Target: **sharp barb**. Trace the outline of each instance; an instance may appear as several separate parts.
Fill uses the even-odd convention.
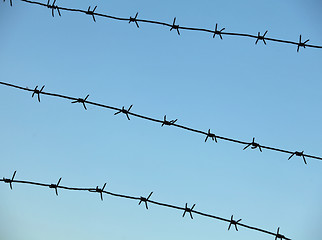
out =
[[[153,193],[152,191],[147,198],[147,200],[150,198]]]
[[[58,180],[57,187],[60,183],[62,178],[61,178]]]

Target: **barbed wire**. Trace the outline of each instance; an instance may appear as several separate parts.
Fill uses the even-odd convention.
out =
[[[222,136],[213,133],[209,128],[207,132],[196,129],[189,127],[177,124],[178,119],[172,120],[168,120],[165,114],[163,120],[158,119],[131,112],[130,111],[133,105],[126,109],[124,105],[122,108],[120,108],[90,101],[87,100],[89,96],[88,94],[85,98],[77,98],[55,93],[43,92],[45,86],[42,86],[39,90],[37,85],[34,89],[30,89],[26,87],[23,87],[8,83],[0,82],[0,84],[11,87],[27,91],[32,92],[32,98],[36,95],[39,102],[40,102],[40,94],[72,100],[71,104],[72,103],[81,103],[86,111],[87,109],[86,104],[97,106],[103,108],[111,109],[116,111],[113,115],[124,114],[129,121],[131,116],[132,116],[154,122],[160,123],[161,127],[166,126],[171,126],[186,130],[188,131],[205,135],[205,143],[209,138],[217,143],[219,139],[230,142],[232,142],[246,146],[242,149],[245,150],[248,148],[254,149],[258,148],[261,153],[263,149],[290,154],[288,161],[294,156],[302,157],[305,164],[307,164],[306,158],[310,158],[318,160],[322,160],[322,157],[305,154],[304,155],[304,151],[292,151],[279,148],[262,145],[256,142],[254,137],[251,142],[248,142]]]
[[[277,232],[272,232],[259,228],[248,225],[241,223],[242,219],[234,220],[233,215],[228,219],[194,210],[195,205],[194,203],[190,209],[187,202],[184,207],[182,207],[166,203],[164,203],[153,200],[150,199],[153,193],[151,191],[147,198],[142,196],[138,197],[115,193],[108,191],[104,190],[107,183],[105,183],[101,189],[98,185],[94,188],[85,188],[62,186],[60,183],[62,178],[59,178],[58,182],[53,184],[49,184],[38,182],[22,180],[18,180],[14,179],[16,175],[16,171],[15,170],[11,178],[7,178],[3,177],[0,181],[1,182],[9,184],[11,191],[13,188],[13,183],[18,183],[30,185],[35,185],[43,187],[47,187],[55,190],[55,193],[58,197],[58,189],[62,189],[72,191],[85,191],[93,193],[99,193],[101,199],[103,202],[103,194],[110,195],[116,197],[129,199],[139,201],[138,205],[141,205],[141,203],[145,203],[145,208],[148,209],[148,203],[178,210],[183,211],[182,217],[189,213],[191,219],[193,219],[193,214],[199,215],[229,223],[228,230],[230,230],[231,226],[235,227],[236,231],[238,231],[238,226],[246,228],[264,233],[275,236],[275,240],[280,239],[280,240],[292,240],[279,233],[279,227],[277,228]]]
[[[216,35],[223,39],[223,35],[244,37],[256,39],[255,44],[261,41],[266,45],[268,40],[269,41],[295,45],[297,46],[297,52],[299,52],[300,48],[304,48],[308,47],[313,48],[318,48],[322,49],[322,46],[308,44],[306,43],[310,40],[308,39],[302,42],[302,35],[299,35],[299,42],[266,37],[267,31],[262,35],[259,31],[257,35],[255,35],[244,33],[240,33],[223,31],[227,28],[222,28],[219,30],[217,22],[214,30],[210,29],[193,27],[187,27],[176,24],[176,17],[174,17],[173,22],[169,23],[158,21],[138,18],[138,11],[134,17],[130,16],[129,18],[123,17],[119,17],[96,12],[97,5],[91,11],[91,6],[86,10],[71,8],[64,7],[56,5],[56,0],[52,3],[48,0],[47,4],[39,2],[26,0],[20,0],[20,1],[28,3],[42,6],[50,9],[53,17],[55,16],[55,10],[57,11],[59,16],[61,16],[61,11],[76,12],[85,14],[91,16],[94,22],[96,22],[96,16],[107,18],[119,21],[124,21],[130,23],[135,23],[137,28],[140,28],[139,22],[165,26],[170,28],[170,31],[175,30],[179,36],[180,34],[180,30],[194,31],[201,32],[211,33],[214,39]],[[12,7],[12,0],[10,0],[10,4]]]

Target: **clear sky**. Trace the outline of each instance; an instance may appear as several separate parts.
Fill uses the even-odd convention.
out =
[[[169,28],[141,23],[139,30],[135,25],[97,17],[95,24],[90,16],[78,13],[62,12],[62,17],[52,17],[50,9],[13,0],[13,8],[8,1],[0,3],[0,80],[30,88],[45,85],[45,90],[82,98],[89,94],[89,100],[119,107],[133,105],[133,112],[161,119],[166,113],[169,119],[178,119],[178,123],[206,131],[210,128],[218,135],[249,141],[254,137],[260,144],[322,156],[321,69],[322,49],[302,48],[298,54],[295,45],[270,42],[254,44],[254,39],[225,36],[223,40],[206,33],[181,31],[180,36]],[[113,116],[115,112],[87,105],[87,111],[79,104],[71,104],[66,100],[43,96],[40,103],[27,92],[0,86],[1,136],[1,177],[9,177],[17,170],[16,179],[54,183],[62,176],[62,185],[81,187],[97,187],[107,182],[106,190],[137,196],[146,196],[153,190],[152,199],[180,206],[196,204],[196,210],[227,218],[233,214],[244,223],[275,232],[279,226],[283,235],[298,240],[321,240],[322,161],[307,159],[307,166],[299,156],[287,161],[289,155],[265,150],[242,150],[244,146],[223,141],[205,143],[202,135],[134,118],[129,121],[122,115]],[[182,218],[182,212],[153,205],[147,210],[136,201],[105,196],[103,203],[97,194],[61,190],[58,198],[52,189],[14,183],[12,191],[7,184],[0,183],[0,240],[135,239],[186,239],[223,240],[275,239],[272,236],[242,228],[227,231],[228,224],[200,216]],[[58,0],[56,5],[83,9],[97,5],[97,12],[124,17],[134,16],[139,11],[139,17],[172,23],[174,16],[180,25],[213,29],[216,23],[228,31],[255,34],[268,30],[267,37],[298,41],[300,33],[311,44],[322,45],[322,4],[319,0],[299,1],[295,0],[275,1],[168,1],[127,0],[93,1],[68,1]]]

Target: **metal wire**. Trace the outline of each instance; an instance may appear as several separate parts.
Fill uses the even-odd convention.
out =
[[[266,46],[266,41],[270,41],[288,44],[295,45],[297,46],[297,53],[301,47],[304,48],[308,47],[313,48],[318,48],[322,49],[322,46],[308,44],[306,43],[310,40],[308,39],[302,42],[302,37],[300,34],[298,42],[273,38],[266,37],[267,31],[262,35],[258,31],[258,35],[254,35],[245,33],[227,32],[226,30],[224,33],[225,27],[220,30],[217,29],[218,25],[217,22],[214,30],[210,29],[191,27],[180,26],[179,24],[176,24],[176,16],[172,23],[173,24],[159,21],[144,19],[138,19],[138,11],[134,17],[119,17],[96,12],[97,5],[90,11],[91,6],[86,10],[71,8],[64,7],[56,5],[55,6],[56,0],[51,4],[50,0],[46,3],[39,2],[26,0],[20,0],[20,1],[41,6],[45,7],[50,9],[53,17],[56,9],[60,17],[61,15],[61,11],[76,12],[85,14],[91,16],[94,22],[96,22],[96,16],[115,20],[120,21],[124,21],[130,23],[134,22],[139,29],[139,23],[146,23],[165,26],[170,28],[170,31],[175,30],[179,36],[180,34],[180,30],[194,31],[201,32],[211,33],[214,39],[217,34],[222,40],[224,35],[235,36],[251,38],[256,39],[255,44],[257,44],[259,40],[263,42]],[[10,4],[12,7],[12,0],[10,0]]]
[[[275,239],[279,239],[292,240],[279,233],[279,226],[276,233],[259,228],[244,224],[240,223],[242,219],[237,220],[237,221],[233,219],[233,215],[228,219],[194,210],[195,204],[189,209],[187,202],[184,207],[182,207],[166,203],[158,202],[159,201],[149,200],[153,192],[151,192],[147,198],[141,196],[139,197],[132,196],[115,193],[108,191],[104,190],[106,184],[105,182],[102,188],[100,188],[97,186],[94,188],[87,188],[71,187],[59,185],[61,181],[61,178],[59,179],[57,184],[49,184],[24,180],[18,180],[14,179],[16,174],[16,170],[11,178],[6,178],[0,179],[0,182],[8,183],[11,189],[13,189],[13,183],[17,183],[47,187],[51,189],[55,189],[56,194],[58,197],[58,190],[56,189],[61,189],[73,191],[85,191],[93,193],[100,193],[100,198],[103,202],[103,194],[114,196],[116,197],[129,199],[139,201],[138,206],[143,202],[145,203],[146,209],[148,209],[148,203],[178,210],[183,211],[183,218],[187,212],[189,214],[191,219],[193,219],[192,213],[195,214],[210,218],[229,223],[228,229],[229,231],[232,224],[238,232],[237,226],[246,228],[264,233],[275,236]]]
[[[72,103],[81,103],[86,111],[86,104],[88,104],[117,111],[114,115],[122,113],[130,120],[130,115],[139,118],[154,122],[160,123],[162,127],[163,126],[171,126],[183,129],[192,132],[204,135],[206,136],[205,140],[206,142],[209,138],[216,141],[215,142],[219,139],[230,142],[233,142],[238,144],[245,145],[244,150],[246,150],[249,146],[252,150],[258,148],[261,153],[263,149],[290,154],[288,160],[290,160],[294,155],[303,158],[305,164],[307,164],[306,158],[309,158],[318,160],[322,160],[322,157],[305,154],[304,155],[304,151],[292,151],[279,148],[262,145],[255,142],[255,138],[253,138],[252,142],[248,142],[226,137],[211,133],[210,128],[207,132],[181,125],[177,124],[176,123],[178,119],[168,121],[165,114],[163,120],[157,119],[139,114],[130,111],[133,105],[131,105],[127,110],[125,107],[119,108],[111,106],[90,101],[86,99],[90,96],[88,95],[84,98],[77,98],[59,94],[55,93],[43,92],[44,86],[39,90],[37,85],[35,89],[31,89],[4,82],[0,82],[0,84],[11,87],[27,91],[32,92],[32,97],[36,95],[38,96],[38,100],[40,103],[40,94],[45,95],[72,100]]]

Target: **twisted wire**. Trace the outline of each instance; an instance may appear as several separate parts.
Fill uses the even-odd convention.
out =
[[[309,158],[318,160],[322,160],[322,157],[306,154],[304,154],[304,151],[292,151],[279,148],[262,145],[255,142],[255,138],[253,138],[252,142],[248,142],[240,140],[217,135],[218,134],[211,133],[210,128],[208,131],[204,131],[181,125],[176,123],[178,119],[168,121],[165,114],[163,120],[158,119],[131,112],[130,111],[133,105],[131,105],[127,110],[124,106],[121,108],[116,107],[94,102],[87,100],[89,96],[88,94],[85,98],[77,98],[55,93],[52,93],[43,91],[44,85],[39,91],[36,85],[35,89],[31,89],[4,82],[0,82],[0,84],[14,88],[20,89],[26,91],[32,92],[32,97],[37,94],[39,103],[41,94],[65,99],[72,100],[72,103],[81,103],[86,111],[86,104],[88,104],[100,107],[117,111],[114,115],[123,113],[129,121],[130,119],[129,115],[139,118],[154,122],[159,123],[163,126],[171,126],[186,130],[192,132],[204,135],[206,136],[205,143],[208,139],[212,139],[217,143],[218,139],[243,145],[247,145],[242,149],[245,150],[249,147],[252,149],[259,149],[260,153],[263,149],[290,154],[288,161],[294,156],[302,157],[306,165],[307,163],[306,158]]]
[[[37,5],[51,9],[51,13],[54,18],[55,9],[61,17],[61,11],[74,12],[82,13],[91,16],[94,22],[97,22],[95,17],[99,17],[111,19],[119,21],[124,21],[130,23],[134,22],[138,28],[140,28],[139,23],[145,23],[165,26],[170,28],[170,31],[175,30],[179,36],[180,34],[180,30],[192,31],[203,32],[212,34],[214,39],[217,34],[223,40],[223,35],[244,37],[255,39],[255,44],[257,44],[259,40],[263,42],[266,46],[266,42],[269,41],[295,45],[297,46],[297,52],[299,52],[299,49],[308,47],[311,48],[317,48],[322,49],[322,46],[316,45],[307,44],[308,40],[302,41],[302,37],[303,36],[299,35],[299,42],[293,41],[266,37],[267,30],[262,36],[259,31],[257,35],[247,34],[248,33],[226,32],[224,27],[220,30],[217,29],[218,25],[217,22],[214,30],[210,29],[194,27],[190,27],[182,26],[176,23],[176,16],[172,23],[173,24],[169,23],[158,21],[146,19],[138,19],[138,11],[134,17],[119,17],[101,13],[95,12],[97,7],[96,5],[91,11],[91,6],[86,10],[71,8],[55,5],[56,0],[50,5],[50,0],[46,3],[36,2],[38,1],[23,0],[19,0],[27,3]],[[12,7],[12,0],[10,0],[10,4]]]
[[[192,213],[198,215],[210,218],[229,223],[228,231],[233,224],[238,232],[238,226],[261,232],[270,235],[275,236],[275,239],[288,240],[292,240],[279,233],[279,226],[276,233],[259,228],[244,224],[240,222],[243,219],[234,220],[232,215],[230,219],[223,218],[215,215],[194,210],[195,204],[189,209],[187,202],[184,207],[178,206],[153,200],[149,200],[153,192],[146,198],[142,196],[138,197],[115,193],[108,191],[104,190],[106,183],[103,186],[103,188],[99,188],[97,185],[95,188],[73,187],[59,185],[62,178],[59,179],[57,184],[49,184],[38,182],[23,180],[18,180],[14,179],[16,174],[16,170],[11,178],[6,178],[0,179],[0,182],[6,183],[10,184],[10,188],[13,189],[12,183],[18,183],[30,185],[34,185],[43,187],[47,187],[55,190],[56,195],[58,196],[58,193],[57,189],[62,189],[72,191],[85,191],[93,193],[99,193],[102,201],[103,201],[103,194],[110,195],[116,197],[129,199],[139,201],[139,205],[144,202],[147,210],[148,208],[148,203],[178,210],[183,211],[183,218],[187,212],[189,214],[191,219],[193,219]]]

